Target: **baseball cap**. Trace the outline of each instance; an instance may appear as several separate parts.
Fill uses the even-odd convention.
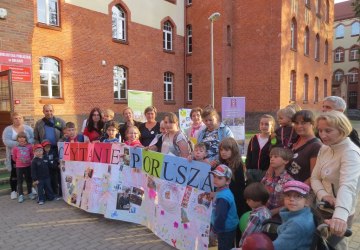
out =
[[[218,165],[215,169],[216,170],[211,171],[211,173],[218,176],[222,176],[230,179],[232,176],[232,172],[230,168],[228,166],[221,164],[222,165]]]
[[[43,148],[44,147],[48,145],[51,145],[50,141],[46,139],[44,140],[43,140],[41,144]]]
[[[303,195],[307,195],[310,191],[310,187],[306,184],[302,182],[293,180],[294,181],[289,181],[285,183],[283,188],[284,192],[285,193],[290,191],[294,191]]]
[[[35,144],[33,147],[33,151],[37,150],[38,149],[43,149],[43,146],[40,144]]]

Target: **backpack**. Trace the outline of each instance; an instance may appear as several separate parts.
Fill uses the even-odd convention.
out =
[[[188,139],[188,137],[180,131],[179,131],[174,135],[173,140],[173,144],[175,148],[179,153],[180,151],[180,149],[176,142],[177,141],[177,137],[181,134],[183,134],[185,138],[188,145],[188,149],[190,153],[194,151],[194,146],[192,141]]]

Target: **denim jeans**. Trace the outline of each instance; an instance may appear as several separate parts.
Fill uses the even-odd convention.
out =
[[[236,234],[236,230],[233,231],[220,233],[217,234],[218,240],[218,250],[229,250],[233,248],[235,244],[234,243],[235,238]]]
[[[39,181],[38,186],[38,193],[39,201],[43,201],[43,203],[46,199],[45,194],[46,191],[46,195],[49,200],[53,200],[55,198],[52,189],[51,185],[50,178],[46,178],[46,179],[41,180],[37,180]]]

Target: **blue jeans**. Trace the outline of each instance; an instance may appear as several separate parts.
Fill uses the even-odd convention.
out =
[[[38,186],[38,193],[39,201],[45,202],[46,198],[45,195],[45,191],[47,196],[49,200],[53,200],[55,198],[54,195],[51,185],[50,178],[46,178],[46,179],[41,180],[37,180],[39,181]]]
[[[218,242],[218,250],[228,250],[232,249],[235,245],[234,242],[236,234],[236,230],[233,231],[220,233],[217,234]]]

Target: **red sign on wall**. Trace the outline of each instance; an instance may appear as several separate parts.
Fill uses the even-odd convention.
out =
[[[15,65],[13,64],[22,65],[30,65],[32,64],[31,59],[31,54],[19,53],[16,52],[0,51],[0,64],[6,64]]]
[[[31,66],[24,66],[26,67],[20,66],[4,65],[0,65],[0,71],[3,71],[11,69],[12,71],[12,80],[15,82],[32,82]]]

